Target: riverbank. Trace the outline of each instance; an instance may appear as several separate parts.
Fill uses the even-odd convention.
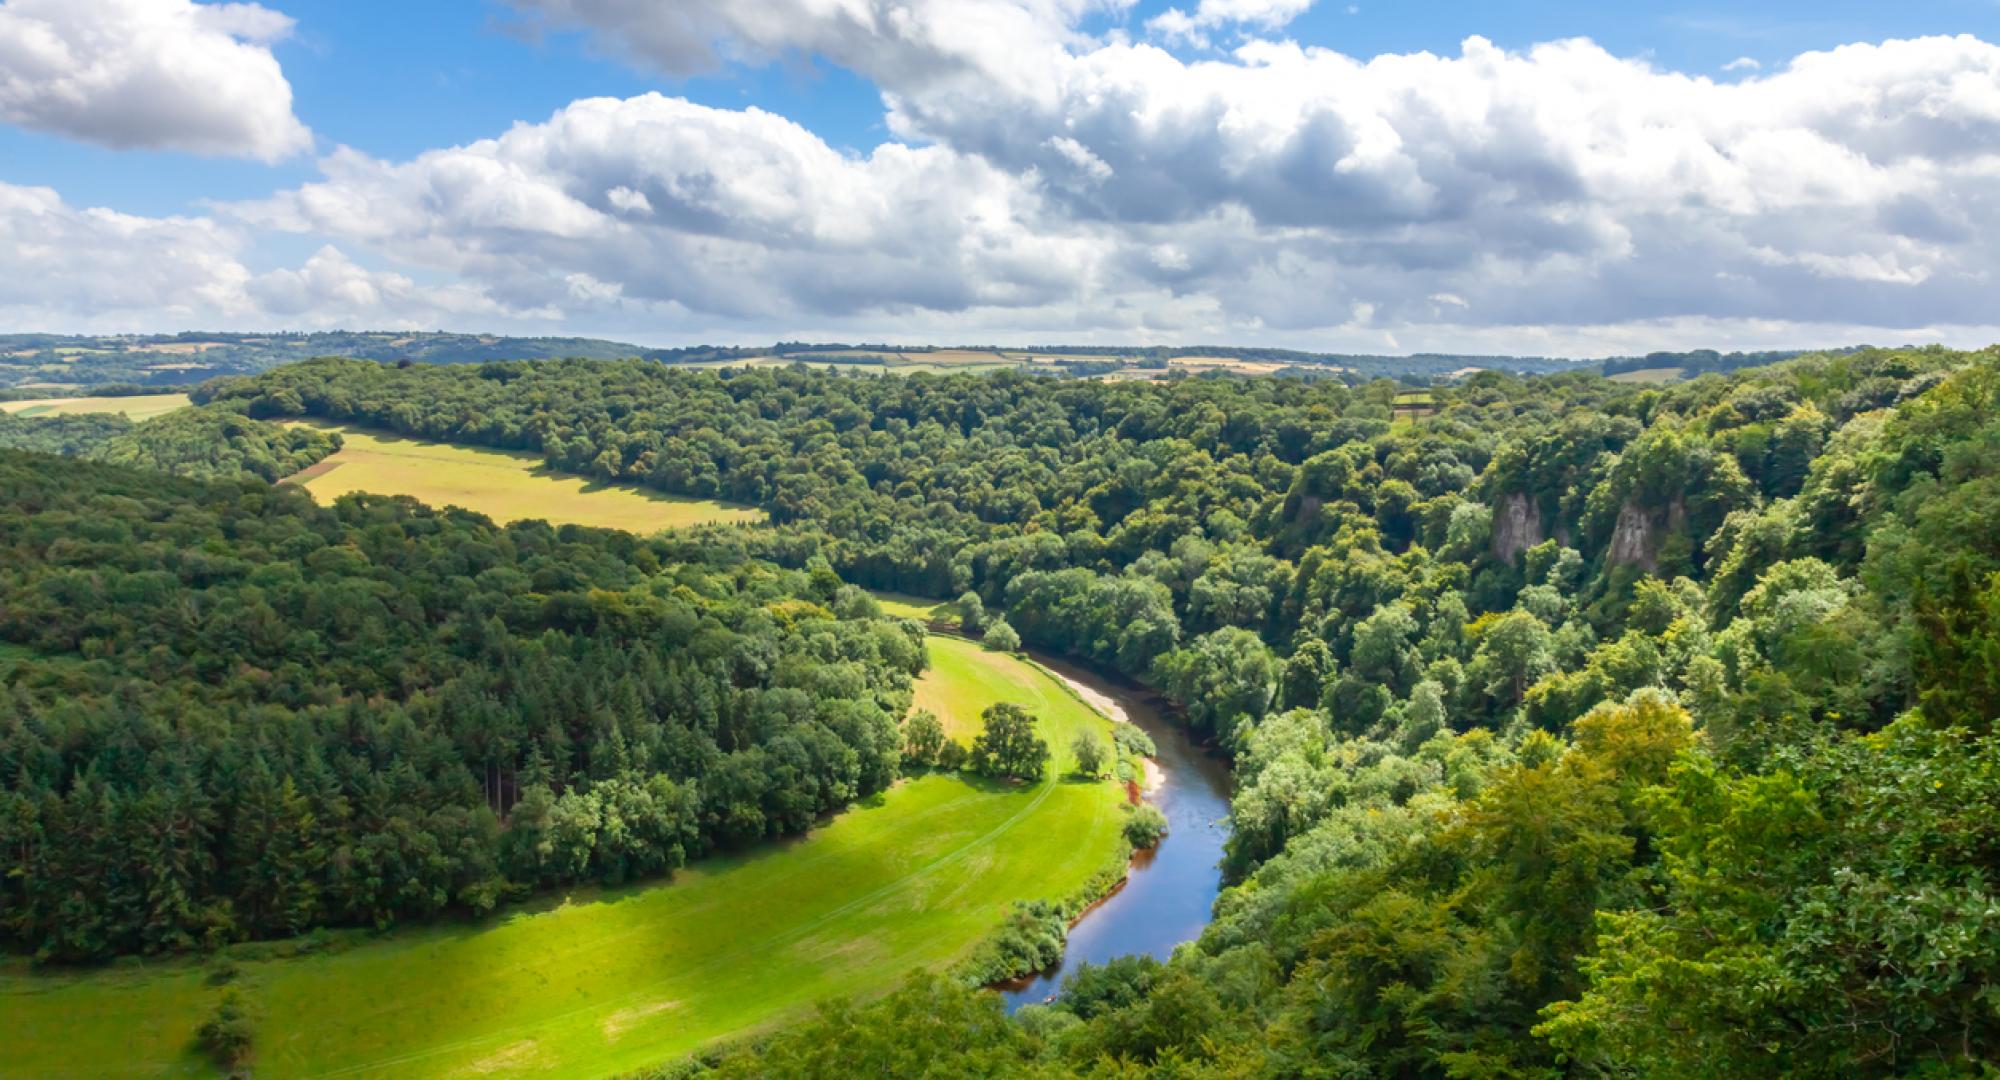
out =
[[[1085,963],[1101,963],[1121,955],[1146,954],[1163,960],[1180,944],[1197,938],[1210,919],[1222,882],[1220,863],[1226,837],[1231,775],[1227,763],[1193,743],[1183,728],[1169,720],[1164,700],[1146,688],[1057,657],[1031,652],[1028,657],[1079,699],[1115,721],[1135,724],[1154,740],[1158,753],[1149,761],[1147,798],[1169,818],[1169,834],[1156,848],[1135,852],[1123,882],[1073,922],[1062,962],[1055,968],[1000,988],[1009,1010],[1040,1002],[1058,992],[1064,979]]]

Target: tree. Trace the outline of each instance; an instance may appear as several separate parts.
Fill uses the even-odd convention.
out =
[[[1043,776],[1049,756],[1048,746],[1036,733],[1036,723],[1032,715],[1020,706],[1007,703],[998,703],[987,708],[982,715],[984,729],[975,740],[970,755],[971,766],[975,772],[1027,780],[1038,780]]]
[[[1108,751],[1102,739],[1089,732],[1080,732],[1072,743],[1072,754],[1076,763],[1077,772],[1082,776],[1095,778],[1102,774],[1108,755]]]
[[[1231,626],[1197,638],[1189,646],[1160,658],[1157,675],[1172,696],[1186,706],[1188,720],[1196,730],[1217,735],[1226,746],[1234,746],[1239,725],[1263,718],[1278,689],[1280,665],[1255,633]]]
[[[979,636],[985,632],[987,615],[981,596],[975,591],[967,590],[958,598],[957,605],[961,632],[969,636]]]
[[[982,646],[989,651],[1012,653],[1019,651],[1021,644],[1020,637],[1009,623],[1003,619],[994,619],[987,627],[982,638]]]
[[[935,715],[927,710],[918,709],[904,722],[902,759],[906,767],[930,767],[940,764],[940,756],[946,742],[946,736],[941,723]]]

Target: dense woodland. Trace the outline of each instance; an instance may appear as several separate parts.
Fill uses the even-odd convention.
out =
[[[158,471],[198,479],[234,480],[249,475],[272,483],[316,464],[341,448],[341,435],[301,426],[293,427],[252,419],[228,408],[181,409],[139,424],[121,415],[93,413],[28,418],[0,412],[0,448],[67,455]]]
[[[45,959],[71,960],[191,948],[330,925],[382,925],[454,911],[481,911],[538,885],[589,880],[616,883],[669,870],[705,851],[804,830],[816,817],[888,784],[900,768],[899,719],[925,660],[916,628],[873,617],[873,602],[826,571],[805,574],[613,532],[529,523],[500,529],[474,514],[433,512],[406,499],[354,496],[322,509],[304,492],[251,481],[205,485],[124,468],[0,451],[0,722],[0,939]]]
[[[1084,970],[1054,1004],[1003,1023],[994,1003],[929,979],[866,1008],[845,1007],[714,1065],[725,1076],[803,1076],[934,1070],[955,1075],[1534,1076],[1986,1075],[2000,1046],[2000,902],[2000,744],[1992,730],[2000,666],[2000,354],[1856,353],[1666,389],[1618,390],[1583,382],[1478,380],[1410,430],[1380,425],[1340,447],[1282,452],[1227,446],[1236,412],[1191,441],[1219,465],[1262,450],[1280,460],[1234,541],[1206,527],[1125,565],[1116,580],[1156,582],[1178,615],[1172,647],[1149,647],[1151,673],[1237,756],[1231,878],[1209,930],[1166,965],[1139,958]],[[1117,619],[1093,630],[1007,608],[1015,626],[1115,660]],[[997,600],[1060,613],[1033,588],[984,583]],[[1213,507],[1183,493],[1106,519],[1114,536],[1153,505]],[[1103,563],[1082,570],[1112,596]]]
[[[317,359],[196,394],[258,419],[310,416],[523,450],[573,472],[697,496],[744,500],[769,510],[774,524],[671,541],[476,520],[369,498],[315,511],[302,498],[241,485],[214,519],[164,507],[162,485],[74,464],[66,483],[44,459],[6,458],[10,501],[50,507],[18,521],[9,545],[0,636],[43,657],[2,678],[18,704],[0,753],[15,820],[89,812],[100,791],[176,791],[183,746],[231,759],[256,746],[278,791],[323,774],[342,801],[313,819],[379,829],[362,791],[398,775],[432,776],[492,853],[472,883],[563,879],[510,861],[546,818],[524,811],[530,789],[558,804],[591,785],[664,776],[719,840],[711,778],[769,738],[718,736],[707,758],[616,720],[627,765],[601,767],[598,700],[559,731],[481,701],[520,701],[510,677],[526,650],[614,693],[661,640],[617,620],[578,623],[605,596],[692,608],[737,653],[774,658],[763,677],[720,682],[718,700],[799,693],[890,747],[917,652],[900,627],[868,620],[846,582],[952,599],[966,593],[1025,640],[1153,682],[1182,706],[1187,723],[1233,756],[1238,780],[1227,869],[1232,885],[1201,941],[1159,965],[1151,960],[1089,968],[1053,1006],[1000,1017],[997,1003],[928,979],[710,1063],[727,1075],[1120,1075],[1149,1068],[1170,1076],[1973,1075],[2000,1051],[2000,353],[1858,350],[1662,386],[1619,386],[1589,373],[1521,378],[1488,372],[1431,392],[1426,406],[1396,408],[1407,387],[1194,378],[1160,385],[1024,377],[845,377],[783,369],[693,373],[641,361],[428,367]],[[63,955],[47,920],[75,895],[6,894],[10,936]],[[380,918],[330,854],[316,901],[336,920]],[[375,622],[341,623],[347,605],[313,606],[312,585],[383,589]],[[118,695],[119,679],[168,677],[198,711]],[[147,742],[168,714],[228,717],[206,738]],[[194,635],[202,620],[272,609],[261,636]],[[883,767],[822,788],[835,804],[894,773]],[[460,716],[500,716],[499,727],[543,735],[491,738],[463,731]],[[460,564],[455,539],[499,554]]]

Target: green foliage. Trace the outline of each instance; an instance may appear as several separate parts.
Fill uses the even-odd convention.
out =
[[[905,719],[903,726],[903,742],[902,759],[905,769],[939,766],[947,739],[941,723],[934,714],[926,710],[918,709]]]
[[[248,1075],[256,1031],[256,1022],[249,1007],[234,988],[223,991],[213,1012],[205,1018],[195,1032],[195,1048],[209,1059],[221,1073],[229,1076]]]
[[[1094,780],[1102,774],[1110,757],[1109,751],[1101,738],[1089,732],[1079,732],[1072,744],[1071,751],[1078,775]]]
[[[1021,646],[1020,637],[1004,619],[996,619],[986,625],[981,640],[984,647],[991,651],[1007,653],[1018,652]]]
[[[1488,372],[1432,389],[1422,423],[1392,423],[1399,385],[1190,379],[1146,385],[966,376],[852,379],[768,368],[720,375],[621,362],[398,369],[331,359],[206,386],[199,397],[254,417],[309,416],[540,454],[556,469],[767,509],[777,527],[650,541],[506,529],[359,499],[291,528],[288,495],[247,488],[177,516],[135,481],[47,512],[25,487],[30,532],[9,524],[0,638],[27,648],[0,676],[32,718],[0,730],[1,840],[29,833],[34,860],[4,886],[17,941],[56,956],[167,948],[335,921],[369,922],[489,904],[497,886],[650,874],[704,848],[784,831],[916,764],[956,767],[959,750],[907,707],[909,628],[880,622],[848,583],[958,600],[961,625],[1009,651],[1027,643],[1148,680],[1237,762],[1225,891],[1201,940],[1165,963],[1080,976],[1069,1001],[990,1025],[976,998],[933,984],[825,1017],[721,1065],[735,1074],[818,1075],[903,1069],[899,1039],[928,1037],[923,1067],[939,1075],[1450,1076],[1966,1073],[1997,1056],[1993,706],[2000,692],[2000,354],[1870,348],[1648,387]],[[966,971],[983,977],[1032,969],[1058,955],[1068,903],[1020,909]],[[969,762],[990,775],[1040,777],[1048,755],[1025,712],[993,708]],[[63,911],[34,881],[110,881],[100,907]],[[332,869],[357,863],[384,885],[364,895]],[[941,1038],[919,1008],[966,1024],[965,1039]]]
[[[902,744],[896,725],[924,659],[903,623],[841,618],[799,598],[809,579],[691,543],[537,524],[500,528],[465,512],[433,513],[404,500],[353,497],[323,509],[301,492],[255,484],[210,486],[75,460],[0,452],[0,638],[32,650],[0,674],[0,939],[53,960],[171,951],[333,925],[382,925],[454,911],[479,912],[534,886],[584,880],[617,883],[664,872],[707,850],[805,830],[822,814],[887,785],[898,774]]]
[[[24,417],[0,413],[0,447],[81,457],[198,479],[233,480],[252,477],[274,482],[317,463],[340,448],[340,435],[308,428],[289,428],[218,408],[180,409],[138,424],[114,413]]]
[[[1168,823],[1163,813],[1150,803],[1140,803],[1128,806],[1123,831],[1126,840],[1136,849],[1148,849],[1157,845],[1166,836]]]
[[[969,766],[975,772],[1021,780],[1039,780],[1045,772],[1049,758],[1049,747],[1036,733],[1035,719],[1024,708],[1007,703],[998,703],[987,708],[982,714],[983,728],[970,749]]]

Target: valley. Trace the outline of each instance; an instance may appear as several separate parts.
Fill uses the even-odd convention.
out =
[[[956,729],[976,731],[978,711],[1001,699],[1029,706],[1056,757],[1044,782],[1019,786],[934,773],[915,775],[799,838],[701,861],[663,881],[613,890],[575,889],[479,925],[332,935],[325,944],[245,946],[234,983],[264,1018],[259,1077],[450,1075],[529,1076],[559,1066],[569,1076],[606,1076],[673,1058],[705,1044],[777,1024],[823,998],[885,993],[915,968],[947,969],[992,930],[1015,902],[1057,897],[1081,887],[1119,855],[1123,792],[1114,782],[1082,783],[1069,776],[1068,745],[1079,731],[1105,731],[1108,723],[1035,668],[952,637],[931,637],[932,669],[919,683],[919,699],[939,703]],[[9,1018],[10,1048],[0,1076],[203,1076],[207,1066],[186,1048],[215,994],[199,961],[165,961],[81,974],[32,974],[15,965],[0,971],[0,1012]],[[288,949],[305,955],[258,959]]]

